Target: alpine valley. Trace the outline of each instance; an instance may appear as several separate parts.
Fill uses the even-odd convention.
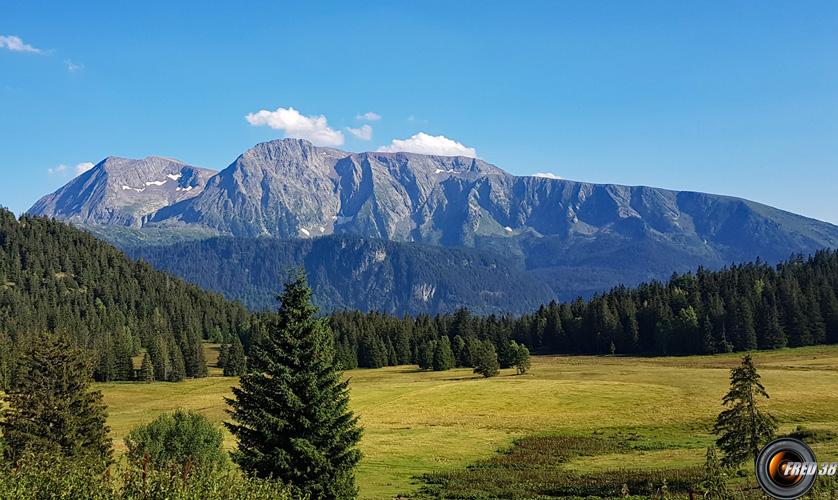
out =
[[[620,285],[630,285],[701,267],[719,268],[732,263],[760,259],[771,262],[838,246],[838,226],[735,197],[643,187],[588,183],[542,177],[514,176],[480,159],[377,152],[353,153],[318,147],[300,139],[282,139],[256,145],[219,173],[161,157],[132,160],[109,157],[35,204],[27,213],[58,218],[82,227],[156,266],[257,308],[272,306],[277,283],[295,266],[304,266],[311,278],[316,303],[327,310],[346,308],[403,313],[444,313],[464,306],[482,313],[522,312],[550,300],[587,296]]]

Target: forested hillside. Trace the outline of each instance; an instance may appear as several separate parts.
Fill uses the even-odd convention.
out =
[[[501,366],[511,366],[513,353],[509,346],[512,339],[542,353],[685,355],[793,347],[838,342],[838,251],[825,250],[807,259],[799,256],[774,267],[760,262],[731,267],[717,272],[704,271],[675,275],[666,283],[652,282],[633,289],[620,287],[586,301],[580,300],[564,303],[552,302],[525,316],[477,316],[464,309],[448,315],[397,318],[380,314],[340,313],[332,315],[332,324],[337,336],[340,357],[347,366],[380,366],[420,361],[423,351],[437,349],[441,340],[450,344],[459,365],[469,366],[473,349],[480,346],[475,340],[489,340],[495,345]]]
[[[464,306],[476,314],[520,314],[531,311],[556,296],[535,274],[526,272],[514,263],[493,253],[466,248],[448,248],[348,236],[326,236],[313,239],[280,240],[271,238],[218,238],[160,246],[142,246],[125,249],[129,255],[145,260],[158,269],[172,273],[204,288],[222,293],[228,298],[240,301],[252,309],[274,309],[278,287],[292,271],[304,267],[314,294],[314,302],[324,313],[342,309],[387,312],[393,314],[447,313]]]
[[[457,365],[471,366],[474,352],[491,341],[503,367],[513,364],[513,340],[541,353],[653,354],[658,355],[711,353],[838,343],[838,250],[824,250],[809,258],[797,257],[775,267],[759,262],[710,271],[674,275],[667,283],[653,282],[634,288],[619,287],[586,301],[551,302],[526,315],[481,315],[464,308],[450,314],[399,317],[377,312],[337,311],[329,317],[334,334],[339,358],[345,368],[417,363],[427,367],[436,353],[446,358],[449,348]],[[246,350],[261,339],[276,316],[274,312],[248,313],[242,306],[127,258],[108,244],[58,221],[25,216],[18,221],[9,211],[0,211],[0,383],[4,388],[14,383],[16,359],[39,331],[62,332],[93,355],[97,380],[120,380],[134,378],[130,357],[146,352],[155,379],[172,380],[205,375],[206,368],[200,343],[204,339],[227,342],[239,339]],[[357,263],[343,262],[348,274]]]
[[[11,212],[0,209],[0,388],[7,388],[14,383],[16,360],[23,349],[27,349],[37,333],[46,331],[62,333],[73,339],[75,344],[91,353],[94,359],[94,375],[97,380],[124,380],[133,378],[132,357],[147,351],[156,379],[173,380],[206,375],[206,365],[201,347],[202,338],[219,339],[235,331],[246,321],[247,313],[242,306],[152,269],[149,265],[132,261],[110,245],[58,221],[26,216],[18,220]]]

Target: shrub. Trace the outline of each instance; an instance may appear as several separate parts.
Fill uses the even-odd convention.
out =
[[[487,378],[498,374],[500,366],[494,346],[490,341],[484,341],[477,351],[473,359],[474,365],[474,373],[478,373]]]
[[[172,413],[163,414],[150,423],[134,428],[124,440],[128,449],[128,458],[132,465],[142,468],[149,466],[154,469],[161,470],[181,469],[186,466],[202,469],[221,469],[228,463],[228,457],[223,448],[223,435],[221,430],[200,413],[178,410]]]
[[[14,468],[0,469],[0,499],[35,500],[59,498],[102,500],[143,500],[161,498],[169,500],[202,500],[207,499],[232,500],[244,499],[253,500],[279,500],[302,498],[299,493],[275,481],[247,478],[239,470],[228,468],[215,470],[198,469],[189,474],[174,474],[164,471],[144,471],[123,461],[113,465],[106,473],[98,472],[87,459],[69,459],[60,455],[29,455],[23,457]]]
[[[102,469],[99,460],[86,457],[68,458],[60,454],[51,455],[26,453],[18,460],[13,469],[10,465],[4,470],[0,470],[0,499],[35,500],[57,498],[81,498],[94,500],[115,498],[116,494]]]

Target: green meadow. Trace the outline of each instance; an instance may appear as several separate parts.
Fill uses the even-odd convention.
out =
[[[728,384],[729,370],[739,362],[739,355],[681,357],[533,356],[531,372],[517,377],[513,369],[502,370],[499,377],[484,379],[472,374],[470,368],[440,372],[423,372],[412,366],[349,371],[352,405],[365,430],[362,446],[364,457],[357,474],[361,498],[386,498],[417,492],[422,474],[461,470],[470,464],[491,458],[498,450],[508,449],[516,439],[536,435],[588,436],[634,443],[633,447],[572,459],[562,466],[578,474],[596,474],[621,469],[683,468],[702,465],[706,446],[715,439],[710,430]],[[798,424],[814,429],[838,429],[838,345],[753,353],[755,361],[771,399],[763,406],[780,421],[780,433],[792,431]],[[224,399],[237,379],[223,377],[213,368],[210,377],[177,383],[99,383],[110,412],[109,421],[117,450],[125,449],[121,440],[133,426],[151,420],[160,413],[180,407],[200,411],[218,423],[226,419]],[[812,446],[821,460],[838,460],[838,440],[829,440]],[[209,347],[209,362],[214,362],[214,347]],[[228,434],[227,446],[235,446]]]

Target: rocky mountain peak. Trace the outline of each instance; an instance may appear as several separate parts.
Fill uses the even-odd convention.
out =
[[[139,160],[109,156],[89,170],[75,178],[57,191],[42,198],[28,212],[37,215],[48,215],[80,223],[132,226],[141,226],[145,218],[162,208],[199,194],[215,171],[191,166],[174,159],[152,156]]]

